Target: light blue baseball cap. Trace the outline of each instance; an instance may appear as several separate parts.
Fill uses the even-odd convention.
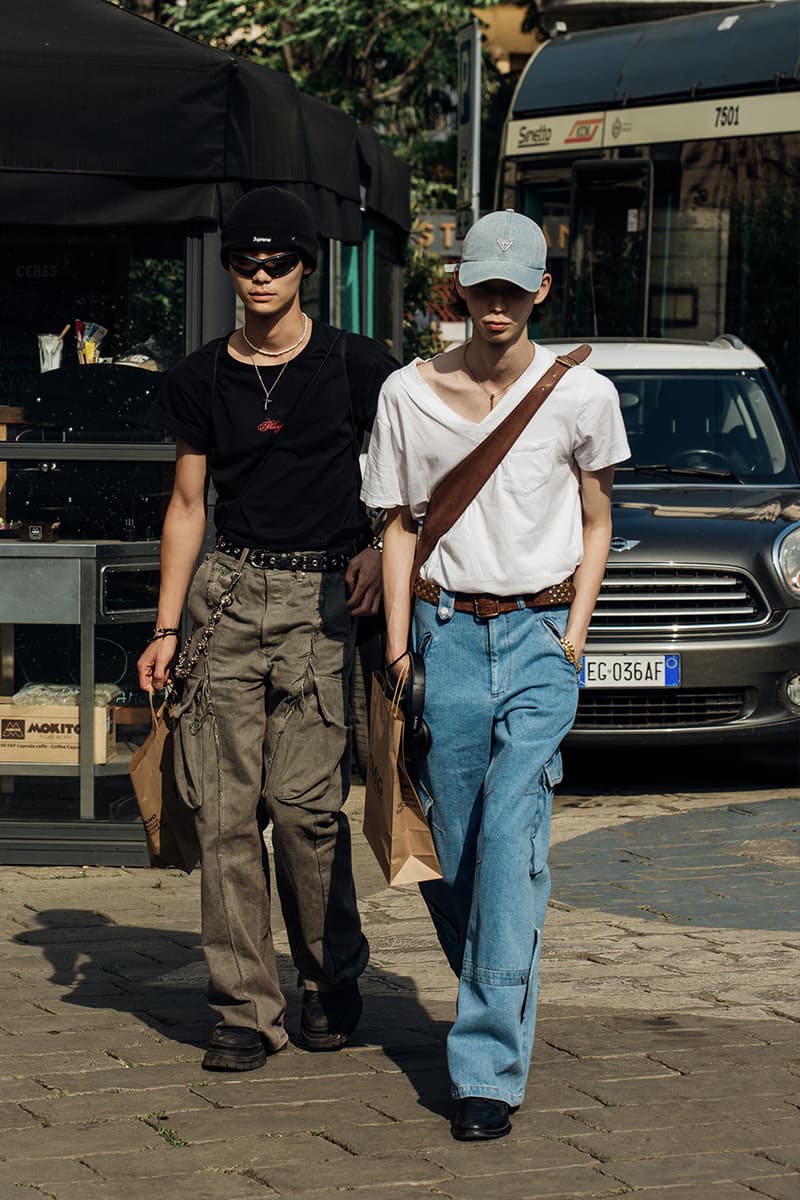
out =
[[[529,292],[535,292],[539,289],[546,266],[547,245],[542,230],[534,221],[512,209],[487,214],[473,224],[464,238],[458,276],[463,286],[468,287],[493,279],[508,281]]]

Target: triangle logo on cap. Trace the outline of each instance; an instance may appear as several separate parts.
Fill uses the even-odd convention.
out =
[[[497,242],[503,252],[505,252],[509,250],[513,244],[513,239],[498,237]]]

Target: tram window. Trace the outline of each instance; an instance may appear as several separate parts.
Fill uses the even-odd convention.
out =
[[[525,187],[521,211],[540,224],[543,229],[548,249],[547,256],[548,270],[552,277],[552,284],[549,296],[543,305],[537,307],[532,317],[531,336],[536,340],[562,335],[565,329],[567,304],[570,226],[570,183],[569,172],[562,169],[555,172],[538,172],[535,187]]]
[[[647,159],[596,160],[574,163],[572,170],[571,257],[569,278],[571,332],[576,335],[640,336],[647,332],[649,292],[649,247],[652,200],[652,163]]]

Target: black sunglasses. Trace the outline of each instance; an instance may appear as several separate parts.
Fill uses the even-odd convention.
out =
[[[265,259],[255,257],[239,252],[231,252],[228,256],[229,266],[240,276],[251,279],[260,271],[264,271],[270,278],[278,278],[286,275],[293,271],[300,261],[300,255],[294,251],[275,255]]]

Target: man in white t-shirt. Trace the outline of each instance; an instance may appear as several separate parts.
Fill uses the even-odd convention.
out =
[[[561,780],[560,743],[574,722],[580,657],[605,568],[611,534],[610,497],[614,465],[630,455],[616,393],[612,383],[582,365],[569,369],[482,489],[429,555],[416,580],[410,579],[418,530],[434,487],[516,407],[555,361],[551,351],[528,341],[527,321],[550,290],[544,235],[533,221],[511,210],[484,216],[467,234],[455,285],[472,318],[474,334],[467,344],[425,362],[417,360],[389,377],[383,385],[366,467],[362,497],[368,505],[389,510],[383,556],[388,665],[400,673],[408,650],[414,591],[413,644],[426,660],[425,718],[433,742],[419,780],[443,871],[443,880],[421,885],[441,944],[459,980],[457,1017],[448,1037],[448,1065],[456,1107],[451,1130],[457,1140],[488,1140],[510,1132],[509,1112],[522,1103],[533,1046],[542,932],[550,885],[547,859],[553,786]]]

